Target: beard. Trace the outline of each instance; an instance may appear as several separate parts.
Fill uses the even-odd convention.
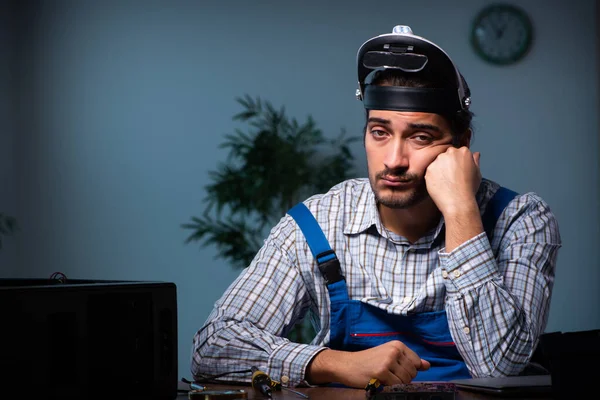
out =
[[[415,206],[428,197],[425,179],[415,174],[407,173],[406,169],[391,169],[387,168],[377,173],[373,176],[369,174],[370,183],[377,203],[392,209],[406,209]],[[413,183],[413,187],[407,189],[403,189],[391,187],[383,187],[378,184],[383,177],[387,177],[409,182]]]

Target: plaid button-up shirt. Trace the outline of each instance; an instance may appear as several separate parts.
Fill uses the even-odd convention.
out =
[[[436,228],[414,243],[386,229],[382,224],[368,179],[351,179],[335,186],[327,193],[313,196],[304,202],[316,218],[338,258],[348,287],[349,297],[399,315],[446,310],[452,336],[473,377],[513,375],[521,371],[527,363],[547,322],[555,272],[557,254],[561,241],[557,222],[548,205],[535,193],[521,194],[511,201],[498,220],[491,239],[482,232],[447,254],[444,247],[444,222],[442,217]],[[268,373],[273,379],[287,381],[292,386],[303,382],[306,368],[312,358],[329,344],[329,297],[325,283],[300,228],[290,216],[286,214],[273,229],[249,267],[244,270],[216,303],[204,326],[194,336],[191,368],[193,376],[214,375],[256,366]],[[310,344],[293,343],[284,337],[297,322],[307,315],[312,318],[317,333]],[[477,193],[477,200],[482,214],[499,185],[484,179]],[[248,381],[251,374],[233,374],[222,378]]]

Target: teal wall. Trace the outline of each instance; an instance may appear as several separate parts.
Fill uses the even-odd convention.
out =
[[[15,83],[16,79],[15,72],[17,67],[15,49],[15,43],[16,39],[12,5],[7,2],[0,2],[0,141],[0,213],[15,216],[17,212],[16,161],[15,157],[16,123],[15,101],[18,91]],[[4,246],[0,251],[0,276],[10,276],[17,272],[16,251],[16,245],[10,243],[11,238],[5,237],[3,241]]]
[[[518,191],[535,191],[545,198],[558,217],[564,242],[560,255],[548,331],[600,328],[598,177],[598,70],[595,2],[591,0],[570,1],[527,0],[518,2],[532,15],[537,35],[529,57],[514,66],[494,67],[478,59],[468,44],[469,26],[476,12],[489,1],[287,1],[41,1],[23,10],[17,29],[1,23],[2,51],[14,58],[3,58],[0,73],[0,209],[15,213],[23,229],[17,237],[8,239],[0,255],[0,276],[45,277],[58,270],[73,278],[171,281],[177,283],[179,311],[179,375],[187,377],[192,336],[208,315],[214,302],[239,272],[215,258],[216,249],[183,244],[188,233],[179,226],[201,212],[207,173],[226,157],[219,145],[235,127],[230,117],[240,110],[234,98],[243,94],[260,95],[302,120],[310,113],[327,135],[336,135],[342,127],[359,136],[364,122],[361,104],[355,100],[355,57],[358,47],[371,36],[389,32],[395,24],[411,24],[415,33],[429,38],[446,49],[460,67],[472,88],[476,133],[473,148],[481,153],[483,175]],[[354,147],[360,176],[366,172],[362,142]],[[0,22],[13,20],[4,5]],[[16,74],[3,66],[17,64]]]

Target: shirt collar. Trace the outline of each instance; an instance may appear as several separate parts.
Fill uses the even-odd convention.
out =
[[[365,184],[360,186],[352,196],[353,200],[351,213],[349,221],[344,230],[344,234],[349,235],[358,234],[364,232],[373,226],[380,235],[391,241],[401,244],[410,244],[406,239],[386,229],[381,222],[373,191],[367,178]],[[444,220],[442,215],[435,229],[421,238],[416,242],[411,245],[417,248],[425,247],[429,248],[438,237],[444,234]],[[481,210],[482,204],[486,202],[496,189],[493,182],[483,178],[480,186],[476,195],[476,200]]]
[[[370,185],[367,180],[366,184],[361,186],[352,197],[353,198],[352,209],[349,222],[344,229],[344,234],[349,235],[359,234],[366,231],[371,228],[375,229],[379,235],[395,243],[400,244],[411,245],[408,240],[390,231],[384,227],[381,221],[374,194]],[[430,248],[435,240],[443,233],[444,221],[442,216],[435,229],[412,244],[413,248]]]
[[[352,196],[352,207],[349,221],[344,230],[344,234],[349,235],[357,234],[365,231],[375,225],[380,224],[380,220],[374,195],[374,194],[367,178],[365,184],[361,185]]]

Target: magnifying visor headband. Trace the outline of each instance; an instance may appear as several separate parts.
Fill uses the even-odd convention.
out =
[[[356,94],[357,98],[362,101],[366,109],[433,112],[441,114],[454,113],[461,110],[468,110],[471,102],[469,89],[458,69],[447,54],[437,45],[421,37],[412,34],[412,30],[406,26],[396,26],[393,33],[377,36],[365,42],[360,48],[357,55],[358,79],[359,87]],[[435,82],[435,87],[410,87],[383,85],[371,85],[370,80],[377,71],[394,70],[409,78],[413,76]]]

